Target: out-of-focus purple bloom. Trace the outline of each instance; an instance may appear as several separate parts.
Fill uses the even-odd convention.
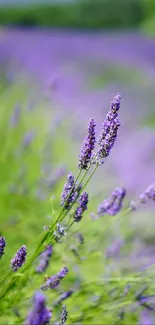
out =
[[[67,227],[63,227],[60,223],[57,224],[57,228],[54,232],[54,236],[56,241],[59,242],[60,242],[62,237],[66,236],[66,232],[64,231],[68,228]]]
[[[62,312],[60,320],[59,325],[64,325],[66,323],[68,316],[68,314],[66,306],[64,306],[66,305],[62,306]]]
[[[155,184],[153,184],[149,186],[140,196],[140,203],[144,203],[144,204],[148,202],[148,200],[150,200],[155,201]]]
[[[88,164],[91,162],[92,154],[95,147],[96,138],[95,137],[95,128],[96,124],[93,118],[91,118],[88,125],[88,131],[82,147],[81,150],[81,152],[79,156],[78,168],[86,170],[88,168]]]
[[[50,188],[54,187],[61,178],[65,176],[66,172],[66,167],[64,166],[59,167],[57,170],[56,170],[54,174],[50,175],[52,176],[47,180],[48,187]]]
[[[1,236],[0,237],[0,259],[4,253],[4,249],[6,245],[5,238]]]
[[[68,179],[64,187],[61,197],[61,205],[65,207],[66,210],[69,210],[70,207],[75,198],[75,190],[74,177],[71,172],[70,174],[69,172],[68,177]]]
[[[112,245],[108,247],[105,254],[106,258],[108,258],[115,257],[119,252],[124,242],[122,242],[124,241],[120,239],[116,241],[113,242],[115,243],[112,243]]]
[[[113,216],[115,215],[121,210],[122,206],[123,200],[126,194],[126,190],[123,188],[116,188],[114,192],[113,190],[111,197],[108,199],[103,201],[103,203],[99,205],[98,210],[98,215],[101,216],[105,216],[103,215],[107,214],[111,216]]]
[[[52,312],[46,307],[46,300],[45,296],[42,293],[38,291],[35,295],[33,301],[33,310],[29,313],[27,318],[26,321],[26,325],[44,325],[49,324],[50,320],[52,316]]]
[[[50,258],[52,254],[53,249],[52,245],[48,245],[45,250],[40,256],[40,260],[39,264],[36,269],[37,274],[38,273],[41,273],[45,271],[47,268],[48,267]]]
[[[15,107],[13,113],[10,119],[10,126],[13,127],[14,127],[18,124],[21,112],[21,107],[22,106],[18,105],[16,106]]]
[[[79,205],[75,212],[74,216],[74,220],[75,222],[79,222],[80,221],[85,210],[87,210],[88,200],[88,194],[87,192],[83,192],[80,197],[79,200]]]
[[[26,247],[24,244],[17,252],[15,256],[11,261],[11,266],[14,272],[18,270],[25,262],[27,253],[26,248]]]
[[[64,294],[61,294],[57,301],[56,300],[55,305],[57,305],[61,303],[63,301],[70,297],[74,292],[71,288],[70,290],[67,290],[69,291],[62,293]]]
[[[30,131],[26,133],[23,139],[23,140],[22,144],[24,148],[27,148],[32,142],[34,138],[34,134],[35,136],[34,131]]]
[[[101,164],[104,162],[104,158],[106,158],[109,154],[112,148],[113,147],[117,137],[117,133],[120,126],[120,122],[118,118],[118,111],[120,107],[120,103],[121,97],[119,94],[117,94],[112,101],[110,106],[110,110],[107,115],[105,120],[103,123],[102,129],[98,140],[99,148],[97,152],[97,161],[100,165]]]
[[[49,277],[51,278],[48,278],[45,284],[41,286],[42,291],[43,290],[47,290],[49,288],[53,289],[57,287],[62,279],[66,276],[68,272],[69,272],[67,267],[63,267],[65,268],[62,268],[60,272],[59,271],[56,275]]]
[[[148,310],[144,309],[145,310],[142,310],[140,317],[139,325],[153,325],[153,320],[152,320],[150,312]]]

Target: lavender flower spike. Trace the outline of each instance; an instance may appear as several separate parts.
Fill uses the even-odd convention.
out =
[[[25,262],[27,253],[26,248],[26,247],[24,244],[17,252],[15,256],[11,261],[11,266],[14,272],[18,270]]]
[[[95,137],[95,128],[96,124],[93,118],[91,118],[88,125],[88,131],[82,147],[81,150],[81,152],[79,156],[78,168],[86,170],[88,168],[88,164],[91,162],[92,154],[93,151],[95,147],[96,138]]]
[[[97,154],[97,160],[96,158],[97,163],[101,164],[104,162],[104,158],[106,158],[109,154],[112,148],[113,147],[117,137],[117,133],[120,126],[120,122],[118,118],[118,111],[120,107],[120,102],[121,96],[118,94],[117,94],[112,101],[110,106],[110,110],[107,115],[105,120],[103,123],[102,129],[98,140],[99,148]]]
[[[70,206],[74,200],[75,196],[75,192],[74,177],[71,172],[70,174],[69,172],[68,177],[68,179],[64,187],[61,197],[61,205],[66,207],[64,208],[67,210],[69,210]]]
[[[67,267],[63,267],[65,268],[62,268],[60,272],[59,272],[55,275],[48,278],[45,284],[41,286],[42,291],[43,290],[47,290],[49,288],[53,289],[57,287],[62,279],[66,276],[68,272],[69,272]]]
[[[111,197],[108,199],[103,201],[103,202],[98,208],[98,215],[100,216],[104,216],[106,214],[110,214],[108,215],[113,216],[115,215],[121,210],[122,206],[123,200],[126,194],[126,190],[123,188],[116,188],[112,193]]]
[[[151,184],[140,196],[140,203],[147,203],[149,199],[150,200],[155,201],[155,184]]]
[[[80,197],[79,200],[79,205],[75,212],[74,219],[75,222],[79,222],[80,221],[85,210],[87,210],[88,200],[88,194],[87,192],[83,192]]]
[[[51,320],[52,313],[46,306],[46,299],[42,293],[38,291],[35,295],[33,301],[33,310],[29,313],[26,321],[26,325],[44,325],[49,324],[50,318]]]
[[[49,264],[49,261],[52,254],[53,248],[51,245],[48,245],[45,250],[40,256],[40,260],[39,264],[36,269],[37,274],[38,273],[40,273],[44,272],[47,268]]]
[[[4,249],[6,245],[5,238],[1,236],[0,237],[0,259],[4,253]]]
[[[62,306],[62,311],[61,318],[59,324],[60,325],[64,325],[66,323],[68,316],[68,314],[66,306],[64,306],[66,305]]]

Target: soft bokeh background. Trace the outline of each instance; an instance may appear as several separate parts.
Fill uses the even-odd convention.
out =
[[[102,223],[90,220],[91,211],[96,211],[98,204],[117,186],[123,186],[127,189],[128,197],[126,202],[137,197],[151,183],[155,182],[155,112],[155,4],[154,0],[114,0],[26,1],[0,0],[0,86],[1,106],[0,111],[1,135],[0,142],[1,152],[0,167],[1,187],[0,191],[1,201],[1,233],[7,237],[8,245],[7,261],[21,244],[26,243],[31,250],[34,235],[36,238],[48,220],[47,216],[54,218],[50,197],[55,201],[54,205],[59,209],[59,200],[66,174],[70,170],[76,173],[76,166],[79,152],[89,118],[94,117],[97,122],[97,130],[99,130],[113,96],[118,92],[122,95],[120,118],[122,124],[117,142],[110,156],[89,185],[91,196],[90,207],[87,217],[90,222],[83,223],[83,232],[86,237],[85,258],[89,260],[82,267],[88,265],[88,269],[83,271],[85,279],[92,280],[92,271],[87,270],[94,267],[94,261],[100,267],[100,253],[104,255],[102,245],[97,256],[92,254],[92,261],[88,256],[88,251],[93,249],[95,234],[101,235]],[[154,245],[154,220],[151,206],[134,214],[124,227],[115,225],[104,237],[106,247],[114,241],[123,237],[126,243],[122,255],[114,262],[126,270],[132,266],[136,269],[143,265],[147,265],[155,260]],[[62,257],[66,263],[74,264],[69,253]],[[57,265],[61,264],[61,250],[58,250],[56,258]],[[74,265],[73,271],[77,277],[79,265]]]

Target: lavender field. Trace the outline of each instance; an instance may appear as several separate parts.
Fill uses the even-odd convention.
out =
[[[155,174],[154,170],[155,154],[155,115],[154,111],[155,95],[155,41],[137,32],[92,33],[67,31],[3,29],[0,35],[0,86],[1,106],[0,121],[1,125],[0,188],[1,207],[0,250],[1,262],[0,299],[0,320],[2,324],[25,324],[30,325],[59,324],[155,324],[154,267],[155,260],[154,239],[154,226]]]

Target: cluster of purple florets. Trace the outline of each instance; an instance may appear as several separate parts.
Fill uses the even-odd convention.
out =
[[[96,124],[93,118],[91,118],[88,125],[88,131],[82,147],[81,150],[81,152],[79,156],[78,168],[86,170],[88,168],[88,164],[90,163],[92,156],[93,151],[95,147],[96,138],[95,137],[95,128]]]
[[[49,264],[49,261],[51,257],[53,249],[52,245],[48,245],[44,251],[40,256],[40,260],[38,265],[36,269],[37,274],[38,273],[41,273],[45,271],[47,268]]]
[[[38,291],[35,295],[33,301],[33,310],[28,314],[26,322],[26,325],[44,325],[49,324],[50,320],[52,316],[52,312],[46,307],[46,299],[44,295],[42,293]]]
[[[67,267],[63,267],[65,268],[62,268],[60,272],[59,272],[55,275],[48,278],[45,284],[41,286],[42,291],[43,290],[47,290],[49,288],[53,289],[57,287],[62,279],[69,273],[67,272],[69,272]]]
[[[106,214],[113,216],[117,214],[121,209],[122,208],[123,200],[126,194],[126,190],[123,188],[116,188],[112,193],[109,199],[103,201],[103,203],[99,205],[98,210],[98,215],[100,216],[104,216]]]
[[[70,174],[69,172],[68,177],[68,178],[63,190],[61,197],[61,205],[65,207],[66,210],[70,210],[69,209],[71,205],[74,200],[75,196],[75,184],[74,177],[71,172]]]
[[[118,116],[118,112],[120,108],[120,104],[121,96],[118,94],[117,94],[111,103],[110,110],[107,115],[105,120],[103,123],[102,129],[98,140],[99,148],[97,154],[97,162],[100,164],[102,164],[104,160],[109,154],[112,148],[113,147],[117,137],[117,133],[120,126],[120,122]]]
[[[4,250],[6,245],[5,238],[1,236],[0,237],[0,256],[1,258],[4,253]]]
[[[15,272],[25,263],[26,259],[27,252],[26,247],[24,244],[17,252],[15,256],[11,261],[11,266],[14,272]]]
[[[74,216],[74,220],[75,222],[79,222],[80,221],[85,210],[87,210],[88,200],[88,194],[87,192],[83,192],[80,197],[79,200],[79,205],[76,210]]]

